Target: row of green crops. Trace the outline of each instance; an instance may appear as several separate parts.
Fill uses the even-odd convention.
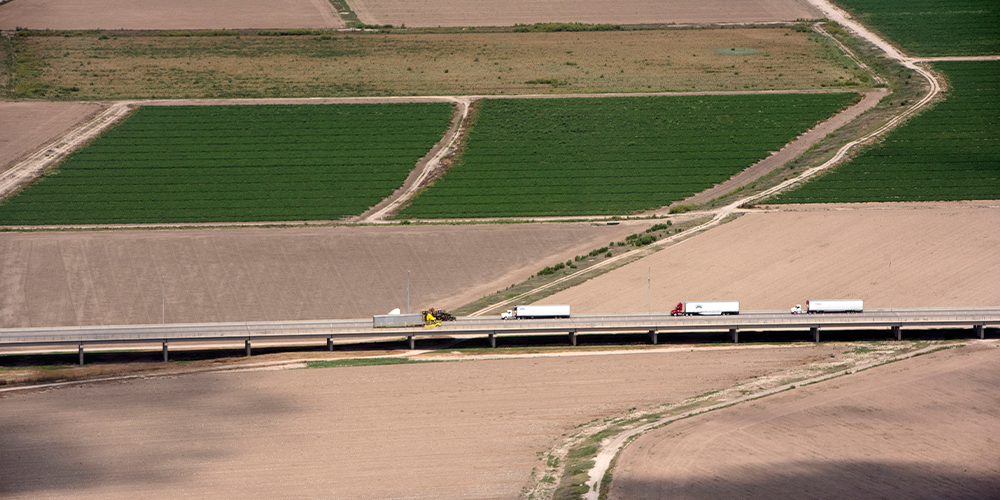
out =
[[[837,2],[859,16],[862,21],[879,31],[913,55],[924,56],[1000,55],[1000,3],[996,0],[837,0]]]
[[[144,106],[122,123],[69,157],[54,174],[47,175],[0,206],[0,224],[66,224],[329,220],[360,214],[399,188],[420,157],[424,156],[442,136],[451,121],[452,105],[445,103],[392,104],[215,106]]]
[[[882,201],[935,201],[1000,199],[1000,61],[983,62],[952,62],[935,64],[935,68],[947,75],[951,88],[944,101],[890,133],[883,142],[865,151],[856,158],[819,179],[808,183],[796,190],[780,195],[770,201],[781,203],[867,202]]]
[[[855,93],[757,95],[633,97],[526,100],[479,100],[476,120],[457,165],[430,188],[420,194],[399,216],[405,218],[491,217],[626,214],[668,205],[723,181],[770,154],[856,98]]]

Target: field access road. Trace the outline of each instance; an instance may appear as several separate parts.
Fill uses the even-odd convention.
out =
[[[728,332],[736,342],[740,331],[809,331],[818,343],[822,329],[890,329],[899,340],[904,329],[953,328],[970,328],[975,336],[983,338],[985,327],[1000,326],[1000,307],[985,308],[868,310],[862,313],[840,314],[792,314],[774,311],[749,312],[730,316],[671,316],[666,313],[598,315],[581,315],[563,319],[533,320],[502,320],[496,317],[460,318],[454,322],[445,322],[440,327],[374,328],[370,319],[236,323],[180,324],[0,329],[0,353],[6,347],[78,345],[82,357],[84,345],[102,345],[163,342],[165,358],[169,342],[197,343],[231,341],[245,341],[248,355],[253,341],[266,341],[271,345],[280,341],[325,340],[331,350],[335,338],[407,337],[413,350],[415,337],[486,336],[495,348],[497,336],[567,334],[570,345],[576,345],[577,334],[603,333],[649,332],[651,343],[656,343],[658,333],[707,332]]]

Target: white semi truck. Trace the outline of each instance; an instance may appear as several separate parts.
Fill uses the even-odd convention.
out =
[[[512,309],[501,314],[501,319],[505,320],[512,319],[539,319],[570,318],[570,305],[528,305],[526,306],[516,306]]]
[[[671,316],[686,315],[739,315],[739,301],[700,301],[698,302],[680,302],[671,312]]]
[[[808,313],[859,313],[863,312],[863,300],[807,300],[805,311]]]

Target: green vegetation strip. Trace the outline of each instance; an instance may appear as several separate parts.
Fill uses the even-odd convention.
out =
[[[882,143],[863,152],[856,158],[826,175],[795,190],[775,197],[768,203],[804,203],[981,200],[1000,199],[1000,143],[996,119],[1000,114],[1000,61],[984,62],[952,62],[935,64],[935,68],[946,74],[952,88],[946,95],[946,99],[889,134]]]
[[[0,205],[0,224],[13,225],[331,220],[359,214],[381,201],[401,185],[415,165],[440,139],[450,123],[453,105],[446,103],[412,103],[404,104],[201,106],[145,107],[67,159],[58,169]]]
[[[595,98],[539,100],[487,100],[477,103],[476,117],[457,165],[399,214],[403,218],[498,217],[598,215],[628,214],[671,204],[719,183],[783,147],[786,143],[857,98],[855,93]]]
[[[952,56],[1000,54],[1000,4],[995,0],[837,0],[839,4],[860,16],[861,21],[879,31],[915,56]]]

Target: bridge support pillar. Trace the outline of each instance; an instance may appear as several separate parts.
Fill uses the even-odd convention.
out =
[[[813,341],[817,343],[820,342],[820,326],[810,327],[810,333],[813,337]]]
[[[334,344],[333,337],[331,336],[327,338],[327,345],[328,351],[333,351],[334,349]]]
[[[657,345],[658,341],[658,332],[655,330],[649,330],[650,343],[654,345]]]
[[[897,325],[891,327],[892,333],[894,338],[898,341],[902,340],[901,327],[902,326]]]
[[[414,336],[411,335],[407,337],[409,345],[409,349],[411,350],[415,350],[415,341]]]
[[[82,365],[84,364],[84,343],[80,342],[78,347],[79,359],[79,364]]]
[[[162,344],[163,361],[167,362],[169,361],[168,354],[168,341],[164,340]]]
[[[251,341],[252,340],[249,339],[245,340],[245,344],[246,356],[249,357],[251,356]]]
[[[495,332],[491,332],[489,335],[489,339],[490,347],[492,348],[496,348],[496,341]]]
[[[984,325],[974,325],[973,329],[975,334],[978,338],[979,339],[984,339],[985,334],[984,333]]]
[[[569,342],[571,346],[577,346],[577,336],[575,331],[571,331],[568,335],[569,335]]]
[[[738,344],[739,342],[739,333],[738,328],[730,328],[729,330],[729,334],[734,344]]]

